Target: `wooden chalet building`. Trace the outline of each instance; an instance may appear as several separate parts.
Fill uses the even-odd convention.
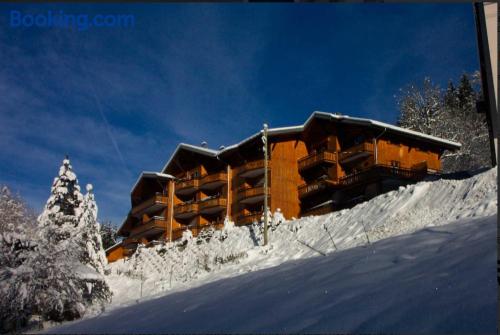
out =
[[[272,213],[279,208],[286,218],[323,214],[351,206],[398,187],[423,179],[426,175],[439,173],[441,156],[445,150],[458,150],[461,144],[373,120],[321,112],[314,112],[304,124],[299,126],[268,129],[268,136],[268,205]],[[180,144],[165,165],[161,173],[143,172],[131,190],[131,210],[117,233],[125,238],[122,243],[107,250],[108,260],[113,261],[129,255],[134,251],[138,243],[148,244],[156,240],[177,240],[185,229],[190,229],[195,237],[206,226],[222,227],[226,215],[238,225],[246,225],[260,220],[263,212],[264,194],[264,169],[262,132],[258,132],[239,143],[219,150],[185,144]]]

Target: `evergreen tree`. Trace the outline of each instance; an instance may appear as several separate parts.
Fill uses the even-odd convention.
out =
[[[92,184],[88,184],[86,187],[87,193],[84,197],[82,204],[82,214],[79,220],[79,234],[77,238],[82,248],[82,252],[80,256],[80,261],[84,264],[89,265],[99,273],[104,275],[104,268],[107,263],[107,261],[103,247],[100,230],[100,225],[97,220],[97,213],[98,209],[94,197]]]
[[[43,212],[39,217],[38,221],[42,234],[47,225],[54,225],[58,227],[53,231],[54,236],[44,236],[56,243],[63,240],[68,240],[74,232],[74,228],[79,224],[78,220],[81,215],[81,210],[80,205],[83,199],[76,175],[73,171],[67,156],[63,161],[63,165],[60,167],[58,177],[54,178],[53,184],[51,188],[51,194],[47,201]]]
[[[454,85],[452,81],[450,80],[446,91],[444,95],[444,105],[455,110],[459,105],[459,103],[457,97],[457,90]]]
[[[472,108],[475,104],[475,99],[476,97],[470,81],[466,73],[461,76],[457,94],[459,105],[462,110],[466,111]]]
[[[87,194],[83,197],[67,156],[52,186],[51,193],[43,212],[38,218],[38,225],[32,224],[35,220],[21,199],[12,196],[7,188],[3,187],[0,194],[0,298],[0,329],[4,331],[19,330],[36,314],[44,320],[62,321],[75,319],[84,315],[89,309],[98,308],[110,300],[111,294],[103,276],[106,261],[97,220],[97,208],[91,186],[87,186]]]
[[[36,300],[37,312],[46,319],[57,320],[67,320],[81,317],[89,307],[109,301],[111,293],[102,275],[104,260],[97,219],[97,208],[90,186],[84,199],[81,193],[76,175],[73,171],[69,159],[66,157],[52,186],[50,195],[43,212],[38,218],[39,232],[39,257],[35,258],[33,268],[39,279],[35,281],[41,284],[40,296],[44,298]],[[45,266],[39,267],[44,262]]]

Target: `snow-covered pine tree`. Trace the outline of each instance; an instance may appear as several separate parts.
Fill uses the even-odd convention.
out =
[[[83,196],[80,191],[80,187],[76,175],[73,171],[68,157],[66,156],[59,170],[59,175],[55,177],[51,189],[51,194],[46,203],[44,210],[38,219],[41,234],[46,236],[40,236],[46,238],[48,242],[57,243],[69,240],[71,235],[75,233],[75,229],[78,225],[81,214],[81,209],[80,205],[83,200]],[[49,225],[54,226],[53,235],[47,236],[45,229]]]
[[[79,219],[79,236],[77,237],[82,247],[82,252],[80,256],[80,261],[84,264],[90,265],[94,269],[100,274],[103,275],[107,261],[103,247],[100,231],[100,225],[97,220],[97,213],[98,209],[95,200],[93,192],[93,186],[89,183],[86,187],[87,192],[83,198],[81,216]]]
[[[73,171],[68,157],[66,157],[52,186],[51,193],[44,210],[38,219],[39,233],[38,232],[40,261],[33,266],[38,274],[38,281],[43,283],[40,295],[43,299],[37,300],[38,312],[46,319],[57,320],[72,319],[80,317],[84,314],[87,308],[97,303],[102,304],[110,299],[111,293],[102,275],[103,251],[96,219],[97,207],[90,191],[85,198],[81,194],[76,175]],[[37,267],[42,262],[46,262],[46,268]]]

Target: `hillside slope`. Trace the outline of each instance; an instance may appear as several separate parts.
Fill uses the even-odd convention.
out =
[[[412,234],[389,238],[366,246],[353,248],[324,256],[288,262],[279,266],[211,283],[195,288],[106,313],[100,317],[86,320],[51,329],[50,333],[166,333],[195,332],[211,333],[224,332],[323,332],[446,333],[450,332],[469,333],[496,332],[497,296],[496,271],[496,216],[487,217],[461,219],[449,225],[422,229]]]
[[[379,196],[354,208],[320,216],[308,217],[283,223],[270,231],[270,246],[262,248],[262,237],[258,227],[229,227],[222,232],[217,232],[209,242],[198,245],[190,243],[187,249],[180,251],[174,242],[152,248],[143,249],[130,259],[111,264],[112,275],[107,279],[114,292],[112,308],[136,303],[137,299],[146,299],[194,287],[216,280],[275,266],[287,261],[325,255],[335,252],[367,244],[385,238],[410,233],[422,228],[442,225],[461,219],[484,217],[497,213],[497,173],[495,168],[467,179],[427,181],[405,187]],[[279,217],[275,215],[275,223],[279,223]]]

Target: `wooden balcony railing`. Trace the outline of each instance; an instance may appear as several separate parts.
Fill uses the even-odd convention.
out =
[[[132,208],[131,214],[135,216],[139,216],[146,212],[151,211],[156,210],[167,207],[168,203],[168,199],[167,196],[165,196],[159,193],[157,193],[157,194],[150,198],[137,205]]]
[[[200,181],[200,187],[206,187],[211,185],[212,184],[223,184],[227,183],[227,173],[223,172],[218,172],[220,173],[209,174],[211,175],[205,175]]]
[[[321,215],[329,213],[335,210],[333,204],[326,204],[326,205],[314,208],[308,209],[303,209],[301,212],[301,217],[315,215]]]
[[[220,207],[225,208],[227,204],[227,202],[226,198],[215,198],[207,200],[204,201],[200,201],[199,204],[200,212],[202,212],[207,209],[216,207]]]
[[[153,229],[159,231],[163,231],[165,230],[167,226],[167,222],[165,218],[160,216],[156,216],[151,218],[147,221],[133,228],[131,232],[131,237],[137,237],[137,236],[142,234],[147,231]]]
[[[369,183],[383,178],[392,177],[417,181],[422,179],[427,173],[427,169],[426,164],[421,164],[412,169],[400,168],[400,167],[378,164],[366,169],[343,177],[338,180],[318,180],[299,186],[298,191],[300,199],[326,189],[340,188],[365,183]]]
[[[374,151],[374,147],[373,143],[369,142],[363,142],[363,143],[353,146],[347,149],[342,151],[339,156],[339,160],[341,163],[345,163],[351,161],[371,155],[373,155]]]
[[[324,151],[311,154],[298,160],[298,165],[299,173],[306,170],[319,164],[325,163],[330,164],[335,164],[337,160],[336,153],[328,151]]]
[[[198,178],[192,178],[194,179],[185,180],[181,180],[176,182],[175,189],[176,193],[179,191],[194,191],[199,188],[200,179]]]
[[[260,160],[256,160],[246,163],[238,168],[237,170],[237,174],[242,177],[244,177],[248,174],[249,174],[253,171],[260,171],[264,174],[264,160],[262,159]],[[271,168],[271,162],[272,161],[268,160],[268,168]]]
[[[337,182],[333,180],[326,179],[324,180],[319,180],[309,183],[300,185],[298,188],[299,198],[303,198],[305,197],[319,192],[333,187],[337,185]]]
[[[185,203],[179,204],[174,207],[174,216],[184,216],[188,214],[197,214],[199,209],[199,203],[195,202],[193,203]]]
[[[250,198],[264,195],[264,187],[262,186],[255,187],[243,186],[238,189],[237,197],[239,201]],[[270,194],[270,186],[269,188],[268,186],[267,191],[268,197]]]
[[[395,177],[405,179],[413,180],[415,181],[420,180],[426,175],[427,171],[426,165],[419,166],[413,169],[409,169],[393,166],[378,164],[368,169],[343,177],[339,181],[339,186],[348,186],[361,183],[367,183],[372,181],[378,179],[385,177]]]
[[[254,213],[253,213],[241,215],[238,216],[236,222],[237,225],[245,225],[252,224],[254,221],[259,222],[260,222],[263,215],[261,212],[256,212]]]

